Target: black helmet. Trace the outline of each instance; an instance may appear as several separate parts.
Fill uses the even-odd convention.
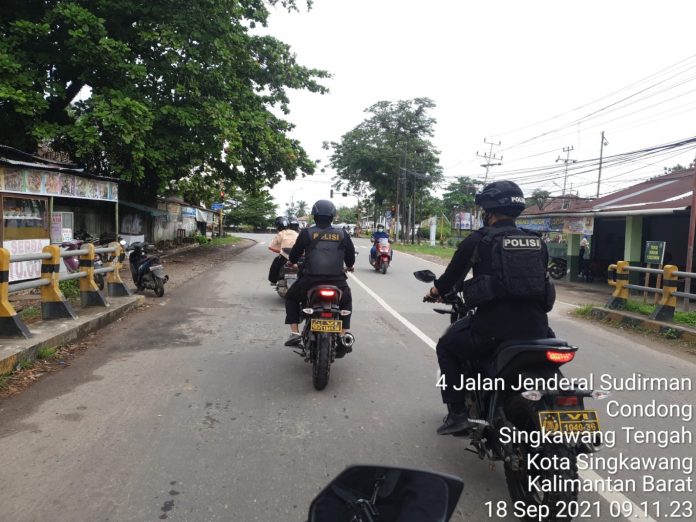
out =
[[[281,231],[287,228],[288,228],[288,220],[286,217],[282,216],[278,216],[275,220],[275,226],[278,231]]]
[[[331,201],[327,200],[318,200],[313,206],[311,212],[312,216],[316,217],[318,216],[329,217],[333,220],[336,216],[336,207]]]
[[[481,192],[476,195],[475,200],[476,205],[481,206],[484,210],[512,217],[518,217],[526,207],[524,194],[520,188],[516,183],[504,180],[491,183],[485,186]]]
[[[299,231],[300,224],[296,216],[290,216],[288,219],[288,228],[289,228],[295,231]]]

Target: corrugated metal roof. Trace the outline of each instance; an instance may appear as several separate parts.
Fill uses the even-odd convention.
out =
[[[570,205],[565,209],[558,202],[562,202],[564,198],[556,198],[554,203],[540,209],[535,205],[526,209],[523,215],[527,216],[540,215],[592,215],[596,216],[609,215],[616,216],[634,214],[663,214],[686,209],[690,207],[694,180],[694,168],[659,176],[594,200],[569,199]]]

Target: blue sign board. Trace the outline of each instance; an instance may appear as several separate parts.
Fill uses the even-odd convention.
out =
[[[213,203],[211,206],[211,210],[218,211],[223,209],[223,203]]]

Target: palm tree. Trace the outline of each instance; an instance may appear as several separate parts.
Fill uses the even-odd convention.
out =
[[[297,203],[296,208],[297,216],[305,216],[307,213],[307,203],[303,200],[299,200]]]

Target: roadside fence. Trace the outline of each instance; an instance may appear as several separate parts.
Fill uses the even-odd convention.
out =
[[[43,320],[62,319],[76,319],[77,315],[59,287],[59,282],[78,279],[82,306],[107,306],[107,301],[101,293],[94,279],[95,274],[106,274],[106,294],[111,297],[126,296],[133,295],[120,278],[120,271],[125,255],[123,248],[120,244],[109,247],[96,248],[93,244],[82,244],[81,249],[61,251],[59,246],[51,245],[44,247],[42,253],[22,254],[12,256],[8,249],[0,248],[0,337],[20,337],[29,338],[33,335],[9,301],[9,293],[36,288],[41,288],[41,312]],[[41,260],[41,278],[17,283],[9,283],[10,263]],[[80,271],[72,273],[59,273],[61,258],[79,256]],[[94,269],[95,254],[113,254],[111,264],[102,268]]]
[[[690,293],[691,279],[696,278],[696,273],[679,271],[676,265],[666,265],[661,269],[630,266],[628,261],[619,261],[615,264],[609,265],[608,270],[609,275],[608,284],[614,287],[614,291],[607,304],[608,309],[624,309],[631,290],[640,291],[655,294],[661,297],[650,317],[651,319],[672,322],[677,304],[677,298],[684,298],[686,308],[690,299],[696,300],[696,294]],[[662,288],[630,284],[629,279],[630,273],[652,274],[658,276],[656,286],[660,284],[660,278],[662,281]],[[683,291],[686,286],[687,291]]]

